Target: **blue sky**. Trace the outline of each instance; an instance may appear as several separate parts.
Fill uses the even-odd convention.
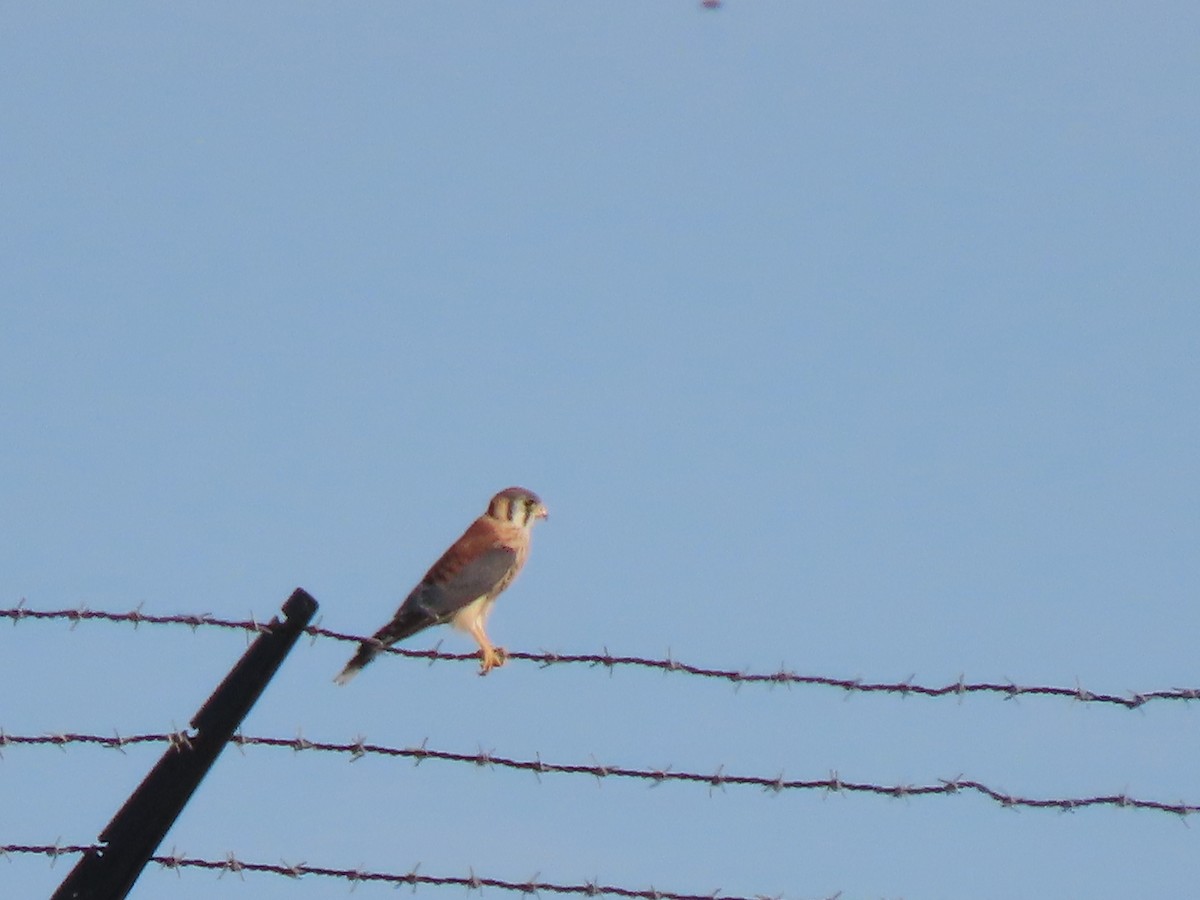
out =
[[[711,13],[690,2],[29,5],[8,10],[0,37],[0,297],[0,604],[269,618],[298,584],[319,600],[324,627],[370,633],[500,487],[528,485],[550,506],[525,573],[499,603],[490,630],[509,649],[666,656],[716,667],[942,684],[959,678],[1125,691],[1197,686],[1200,396],[1200,62],[1195,4],[812,4],[733,0]],[[980,797],[883,798],[632,783],[376,759],[254,747],[226,752],[163,845],[197,856],[490,877],[811,899],[1179,896],[1200,880],[1199,832],[1167,814],[1103,808],[1071,813],[1005,810]],[[341,690],[330,683],[351,648],[321,639],[300,643],[244,725],[246,734],[385,744],[634,767],[923,784],[962,775],[1031,798],[1115,794],[1198,804],[1196,709],[1164,702],[1135,711],[1050,699],[847,697],[832,689],[732,687],[677,675],[515,663],[481,680],[470,665],[385,658]],[[247,644],[232,631],[25,622],[0,628],[1,727],[9,734],[164,732],[183,726]],[[8,747],[0,761],[0,844],[90,843],[163,750]],[[340,895],[346,883],[149,869],[131,896],[296,898]],[[5,896],[48,896],[70,867],[26,854],[0,863]],[[425,633],[411,645],[467,651],[464,636]]]

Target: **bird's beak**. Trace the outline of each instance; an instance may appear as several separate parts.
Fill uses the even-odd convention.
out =
[[[544,504],[539,504],[535,513],[535,519],[548,519],[548,510]]]

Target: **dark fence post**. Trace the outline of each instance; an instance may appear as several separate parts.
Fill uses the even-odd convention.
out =
[[[56,891],[51,900],[119,900],[126,897],[145,866],[199,784],[281,664],[316,611],[318,603],[302,589],[297,589],[281,608],[286,620],[273,619],[190,721],[194,731],[170,747],[98,837],[101,847],[87,851]]]

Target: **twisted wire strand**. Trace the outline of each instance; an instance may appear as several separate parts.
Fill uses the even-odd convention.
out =
[[[510,651],[506,658],[536,663],[541,666],[580,665],[611,670],[620,667],[641,668],[729,682],[737,687],[747,684],[832,687],[848,693],[889,694],[935,698],[979,694],[996,695],[1008,700],[1026,696],[1063,698],[1083,703],[1095,703],[1137,709],[1152,701],[1200,701],[1200,688],[1169,688],[1120,694],[1090,691],[1081,686],[1019,685],[1013,682],[969,682],[961,675],[957,681],[942,685],[923,685],[908,679],[898,682],[867,681],[819,675],[805,675],[783,668],[773,672],[754,672],[701,666],[672,659],[610,654],[607,649],[601,653],[566,654],[548,651],[532,652]],[[0,610],[0,619],[9,619],[15,624],[23,620],[66,620],[74,627],[80,622],[91,621],[161,625],[184,625],[196,630],[202,628],[228,629],[253,634],[269,631],[267,624],[253,620],[226,619],[207,614],[154,615],[141,612],[140,607],[125,613],[86,609],[34,610],[21,605]],[[381,649],[386,653],[427,661],[476,661],[476,653],[450,654],[439,649],[421,650],[395,646]],[[372,638],[309,625],[305,630],[312,637],[352,643],[371,642]]]
[[[1006,808],[1054,809],[1067,813],[1091,807],[1115,807],[1169,813],[1184,818],[1200,811],[1200,805],[1144,799],[1122,793],[1069,798],[1028,797],[1002,791],[970,778],[937,779],[934,783],[891,785],[841,779],[836,771],[817,779],[787,779],[781,774],[773,776],[727,773],[722,766],[712,773],[606,765],[596,762],[590,764],[550,763],[538,757],[533,760],[512,758],[485,751],[466,753],[429,748],[425,743],[414,747],[398,747],[369,743],[362,736],[350,742],[313,741],[301,736],[287,738],[236,734],[230,742],[244,748],[258,746],[349,755],[352,761],[369,755],[413,760],[415,765],[430,760],[530,772],[539,778],[544,774],[583,775],[601,780],[606,778],[637,780],[653,785],[676,782],[705,786],[711,791],[728,787],[756,787],[770,794],[800,791],[820,791],[830,793],[858,793],[900,798],[976,793]],[[188,736],[184,733],[159,733],[124,736],[69,733],[49,735],[12,735],[0,730],[0,752],[10,746],[49,746],[90,745],[114,749],[141,744],[184,745]]]
[[[353,886],[360,882],[378,882],[395,886],[408,885],[453,886],[476,890],[491,888],[527,895],[545,893],[590,896],[612,896],[642,900],[781,900],[782,895],[745,895],[729,894],[718,890],[703,894],[633,888],[594,881],[570,884],[542,881],[537,874],[526,880],[518,881],[476,875],[473,870],[466,876],[427,875],[419,873],[419,864],[406,873],[401,873],[311,865],[307,863],[269,863],[241,860],[231,853],[221,859],[194,858],[175,852],[151,857],[151,861],[169,870],[194,868],[241,875],[246,872],[261,873],[298,879],[307,876],[347,880]],[[55,861],[59,856],[79,854],[102,848],[90,845],[48,845],[0,844],[0,856],[27,854],[45,855]],[[836,900],[836,894],[825,900]]]

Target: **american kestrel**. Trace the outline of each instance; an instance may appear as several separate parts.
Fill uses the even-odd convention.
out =
[[[431,626],[448,622],[470,634],[480,646],[481,675],[505,663],[505,651],[491,643],[485,631],[485,623],[495,598],[509,586],[524,565],[529,551],[532,526],[537,520],[547,517],[547,508],[534,492],[519,487],[510,487],[496,494],[491,500],[487,509],[439,559],[406,598],[391,621],[377,632],[370,641],[363,641],[355,654],[334,681],[343,685],[376,656],[380,650]]]

